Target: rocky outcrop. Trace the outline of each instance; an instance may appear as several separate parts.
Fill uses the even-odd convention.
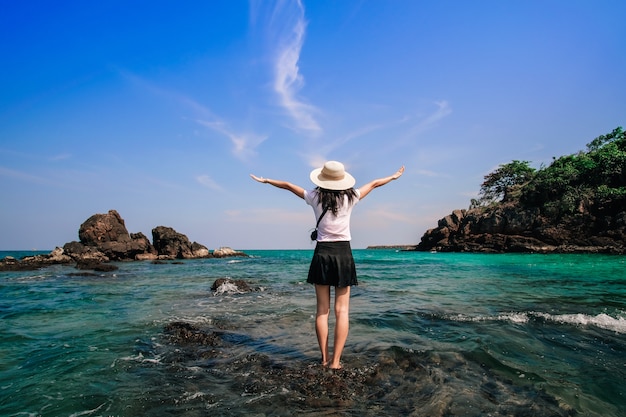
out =
[[[67,242],[62,248],[57,248],[48,255],[39,255],[18,260],[10,257],[0,260],[0,271],[30,270],[57,264],[62,264],[75,262],[78,269],[90,269],[102,272],[111,271],[118,268],[111,265],[103,265],[111,261],[192,259],[201,258],[239,256],[248,256],[244,253],[235,251],[230,248],[219,248],[212,253],[204,246],[196,242],[191,243],[185,235],[177,232],[170,227],[158,226],[152,230],[154,245],[143,233],[129,233],[122,218],[117,211],[111,210],[105,214],[94,214],[81,224],[78,233],[80,241]]]
[[[23,258],[19,260],[10,256],[0,259],[0,271],[15,271],[34,270],[56,264],[68,264],[73,262],[73,259],[69,256],[65,254],[62,248],[56,247],[50,254],[29,256]]]
[[[622,208],[613,211],[601,210],[594,211],[591,207],[582,207],[578,213],[560,218],[551,218],[542,214],[538,208],[524,207],[512,204],[503,204],[490,208],[479,208],[468,210],[455,210],[449,215],[439,220],[437,227],[429,230],[422,236],[421,241],[413,250],[421,251],[464,252],[485,252],[500,253],[504,252],[573,253],[609,253],[622,254],[626,253],[626,210]]]
[[[160,259],[192,259],[197,258],[210,257],[210,252],[206,247],[196,242],[191,243],[186,236],[177,232],[170,227],[158,226],[152,230],[153,240],[154,247],[158,253]]]
[[[366,249],[373,250],[397,250],[404,251],[412,249],[416,246],[414,245],[371,245],[366,247]]]
[[[191,243],[186,235],[176,232],[172,227],[158,226],[152,230],[153,243],[142,233],[129,233],[122,218],[117,211],[111,210],[106,214],[95,214],[85,221],[79,228],[79,236],[80,242],[69,242],[64,247],[65,251],[76,260],[86,263],[116,261],[169,259],[188,259],[210,257],[210,252],[206,247],[196,242]]]
[[[143,233],[136,233],[130,234],[126,228],[124,221],[116,210],[111,210],[105,214],[95,214],[90,217],[80,226],[78,234],[80,242],[70,242],[64,246],[65,251],[71,256],[77,259],[93,261],[99,258],[100,262],[113,261],[135,260],[138,255],[157,255],[157,252]]]

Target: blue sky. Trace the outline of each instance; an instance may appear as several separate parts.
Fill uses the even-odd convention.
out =
[[[535,168],[559,156],[583,150],[592,139],[626,123],[626,1],[531,0],[489,1],[380,0],[362,1],[174,1],[40,2],[4,2],[0,16],[0,179],[0,249],[50,249],[76,239],[79,225],[93,214],[116,209],[125,220],[128,230],[151,236],[152,227],[167,225],[212,249],[222,245],[239,249],[272,248],[313,248],[307,237],[315,221],[309,206],[289,193],[251,180],[249,174],[285,180],[309,187],[308,173],[327,159],[342,160],[359,185],[407,166],[403,178],[373,192],[355,208],[352,224],[353,246],[418,243],[424,232],[454,209],[467,208],[487,173],[510,160],[529,160]]]

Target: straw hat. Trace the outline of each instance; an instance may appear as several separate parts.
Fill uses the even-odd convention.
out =
[[[322,188],[330,190],[346,190],[351,188],[355,185],[356,181],[354,177],[345,171],[344,165],[342,163],[335,161],[329,161],[325,163],[323,167],[313,170],[310,175],[311,181],[316,185]]]

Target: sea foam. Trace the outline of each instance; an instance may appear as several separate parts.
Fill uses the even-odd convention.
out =
[[[568,325],[581,326],[592,326],[622,334],[626,334],[626,319],[623,317],[613,317],[607,314],[603,313],[596,315],[589,315],[580,313],[572,314],[552,314],[530,311],[532,312],[510,312],[492,316],[469,316],[460,314],[447,317],[455,321],[466,322],[495,321],[505,321],[520,324],[526,323],[532,320],[540,319],[545,321]]]

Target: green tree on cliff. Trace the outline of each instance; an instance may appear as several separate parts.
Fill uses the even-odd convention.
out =
[[[502,164],[494,171],[485,176],[479,192],[479,200],[473,199],[469,208],[484,207],[507,200],[516,200],[526,206],[539,207],[545,215],[560,216],[586,212],[592,206],[626,206],[626,134],[621,127],[617,127],[611,133],[597,137],[587,145],[587,151],[581,151],[575,154],[555,158],[549,166],[536,170],[530,167],[528,161],[514,160],[507,164]]]
[[[472,201],[472,206],[484,206],[495,202],[499,202],[507,198],[508,193],[531,180],[535,173],[535,169],[529,166],[529,161],[522,161],[514,160],[507,164],[502,164],[494,171],[484,177],[484,181],[481,186],[479,194],[480,198]]]
[[[587,152],[582,151],[576,154],[564,156],[555,159],[549,166],[538,171],[532,180],[523,188],[520,200],[523,204],[541,207],[546,214],[553,215],[572,214],[578,212],[583,213],[592,205],[600,206],[626,203],[626,135],[622,128],[618,127],[609,134],[600,136],[595,139],[587,145]]]

